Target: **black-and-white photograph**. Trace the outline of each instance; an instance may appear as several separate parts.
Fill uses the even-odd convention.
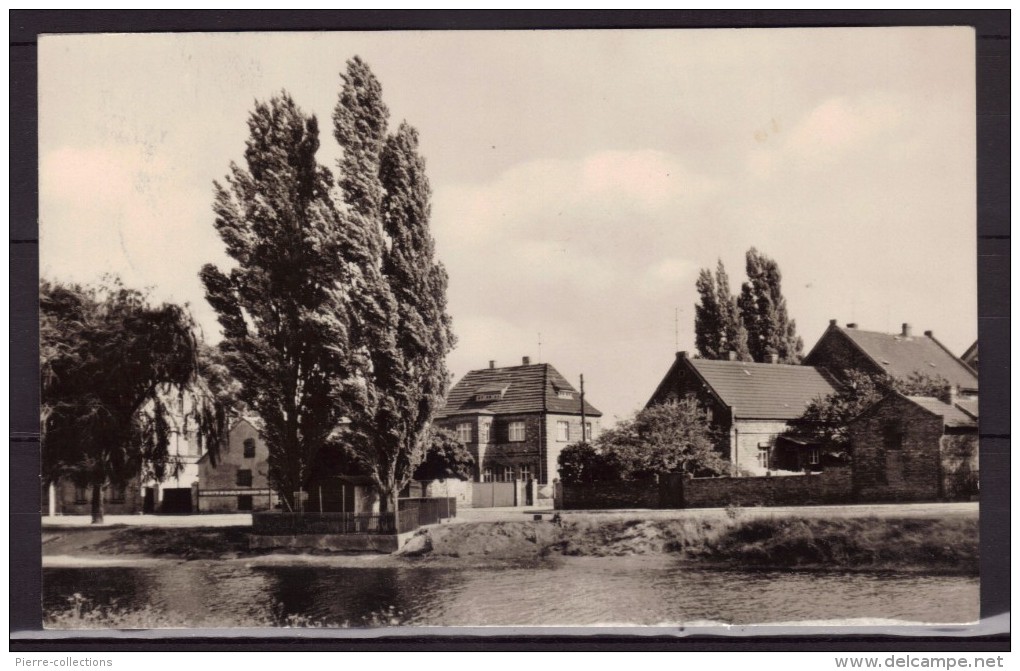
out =
[[[971,27],[60,34],[38,41],[42,623],[47,630],[557,627],[964,627],[980,620],[975,35]]]

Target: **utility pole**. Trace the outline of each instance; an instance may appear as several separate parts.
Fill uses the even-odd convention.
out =
[[[580,376],[580,395],[581,419],[582,443],[588,443],[588,433],[586,429],[586,414],[584,402],[585,393],[584,390],[584,378],[582,373]]]

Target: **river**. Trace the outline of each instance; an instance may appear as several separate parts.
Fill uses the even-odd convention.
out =
[[[931,623],[959,623],[978,620],[979,579],[965,576],[937,576],[890,572],[758,572],[699,569],[664,561],[611,558],[571,558],[560,562],[521,568],[460,568],[420,566],[374,568],[307,564],[265,565],[237,560],[220,562],[196,561],[132,567],[44,568],[44,609],[66,608],[69,596],[76,593],[94,603],[130,609],[148,606],[195,621],[211,618],[225,626],[245,626],[268,617],[295,614],[330,623],[362,624],[389,607],[404,625],[472,626],[636,624],[641,625],[690,625],[705,622],[739,624],[864,619],[887,619]]]

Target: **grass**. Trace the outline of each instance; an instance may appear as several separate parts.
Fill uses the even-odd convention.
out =
[[[300,614],[285,614],[281,603],[268,613],[260,616],[235,614],[214,616],[210,615],[198,618],[177,613],[169,613],[150,606],[139,608],[123,608],[116,605],[98,605],[77,593],[68,598],[67,607],[46,611],[43,619],[44,629],[138,629],[193,628],[273,627],[282,628],[338,628],[399,626],[405,623],[403,613],[392,606],[375,611],[354,623],[350,621],[334,621],[313,618]]]
[[[251,529],[246,526],[230,527],[191,527],[183,528],[161,527],[126,527],[117,529],[94,547],[102,554],[138,554],[150,556],[190,559],[213,559],[248,553],[248,539]]]

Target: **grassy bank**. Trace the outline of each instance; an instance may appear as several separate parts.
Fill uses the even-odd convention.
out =
[[[487,560],[526,560],[565,556],[604,556],[667,555],[683,560],[708,565],[765,568],[885,569],[978,574],[978,528],[976,519],[898,519],[860,518],[836,519],[787,517],[754,519],[606,520],[593,517],[573,516],[559,524],[546,522],[509,522],[443,525],[425,530],[405,548],[404,555],[438,559],[457,559],[477,563]]]
[[[396,557],[380,559],[397,564],[421,560],[480,566],[536,561],[575,556],[662,556],[709,566],[732,566],[740,568],[910,570],[976,575],[978,571],[978,527],[976,517],[934,518],[893,518],[859,517],[835,518],[786,516],[740,519],[740,515],[673,519],[608,519],[602,515],[571,514],[558,523],[548,521],[509,521],[444,524],[421,530]],[[47,531],[44,535],[44,554],[83,557],[125,556],[176,559],[228,559],[266,553],[248,551],[249,527],[204,527],[188,528],[122,527],[118,528]]]

